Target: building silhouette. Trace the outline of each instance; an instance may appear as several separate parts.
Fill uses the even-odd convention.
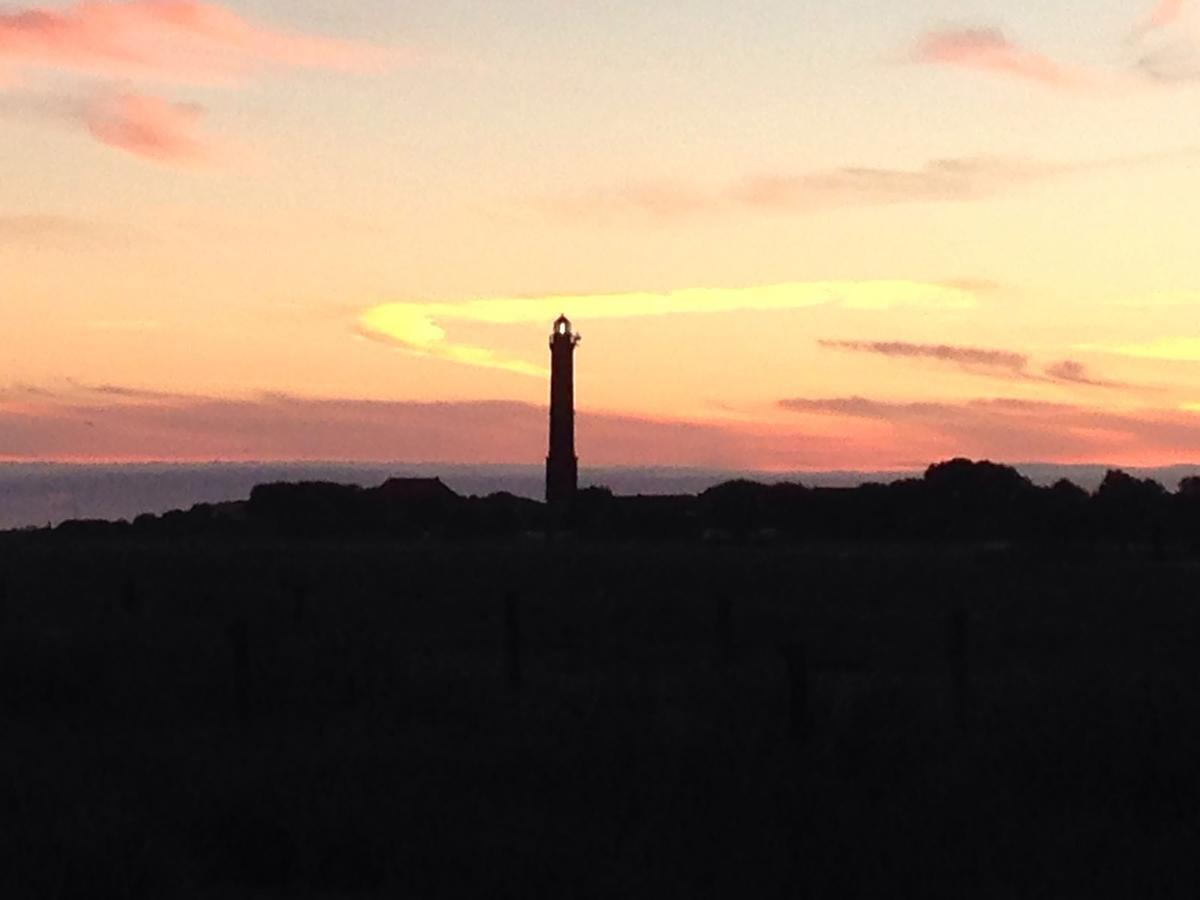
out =
[[[553,509],[560,510],[569,505],[577,490],[578,462],[575,449],[573,367],[574,351],[579,342],[579,336],[573,333],[570,321],[563,315],[555,321],[549,343],[551,354],[551,382],[549,423],[549,452],[546,470],[546,501]]]

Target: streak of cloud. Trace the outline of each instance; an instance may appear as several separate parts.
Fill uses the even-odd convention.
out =
[[[1005,350],[942,344],[929,344],[895,341],[856,341],[823,339],[818,341],[819,345],[828,349],[874,354],[890,358],[921,359],[953,363],[972,373],[1015,381],[1047,382],[1091,387],[1128,389],[1135,386],[1093,377],[1084,363],[1067,358],[1045,365],[1040,372],[1031,370],[1030,359],[1026,354]]]
[[[1084,363],[1075,360],[1066,359],[1048,365],[1044,371],[1046,376],[1053,380],[1071,384],[1076,384],[1084,386],[1108,388],[1126,388],[1131,386],[1122,383],[1093,377]]]
[[[450,323],[476,323],[492,325],[537,325],[543,328],[564,312],[581,322],[605,319],[622,319],[747,311],[782,311],[829,305],[858,310],[919,309],[965,309],[976,305],[972,292],[949,285],[902,281],[795,283],[731,289],[688,289],[662,293],[493,298],[437,303],[403,302],[385,304],[365,310],[358,318],[358,331],[366,337],[392,344],[410,353],[537,377],[545,376],[545,367],[525,360],[508,358],[490,349],[451,342],[443,325]]]
[[[586,191],[538,203],[540,209],[556,218],[576,222],[602,222],[628,219],[631,215],[659,221],[738,211],[802,214],[839,207],[977,201],[1041,183],[1093,172],[1189,159],[1198,153],[1193,147],[1135,156],[1072,162],[987,156],[934,159],[916,168],[900,168],[852,166],[795,173],[771,173],[745,177],[723,187],[709,189],[673,181],[646,181]]]
[[[254,22],[217,3],[200,0],[80,0],[64,7],[33,6],[0,13],[0,115],[81,124],[100,142],[157,162],[188,163],[213,160],[212,145],[197,132],[198,107],[162,100],[142,90],[131,90],[96,101],[69,95],[37,95],[24,86],[26,73],[42,71],[78,73],[94,79],[200,85],[233,85],[264,72],[288,69],[367,72],[417,61],[418,54],[361,42],[298,33]]]
[[[164,163],[195,165],[213,161],[217,154],[210,142],[197,127],[204,110],[197,105],[172,103],[157,97],[128,92],[98,99],[87,112],[85,120],[88,131],[98,142],[134,155]]]
[[[1134,37],[1141,37],[1151,32],[1173,25],[1181,18],[1185,5],[1185,0],[1160,0],[1134,32]]]
[[[1127,50],[1135,54],[1124,67],[1107,70],[1070,65],[1043,54],[1023,48],[1008,38],[1001,28],[986,26],[929,31],[919,41],[910,58],[919,63],[950,66],[1036,82],[1050,88],[1081,93],[1107,93],[1150,83],[1167,84],[1200,79],[1200,50],[1194,37],[1179,35],[1176,27],[1184,15],[1185,0],[1160,0],[1130,32],[1125,42]],[[1161,32],[1176,33],[1175,39],[1155,46],[1149,40]]]
[[[935,31],[926,34],[919,43],[914,55],[916,61],[924,63],[946,65],[1017,77],[1052,87],[1078,90],[1098,87],[1104,80],[1094,73],[1060,63],[1047,56],[1023,49],[1009,40],[999,28],[981,27]]]
[[[108,89],[86,97],[61,94],[18,92],[0,95],[0,116],[40,120],[73,128],[82,127],[90,137],[102,144],[146,159],[175,164],[213,163],[223,156],[216,148],[213,141],[202,134],[198,125],[206,110],[195,104],[172,102],[155,96],[128,90]]]
[[[854,204],[878,204],[964,200],[990,194],[1003,187],[1028,183],[1064,174],[1072,170],[1070,165],[1006,158],[981,156],[932,160],[920,168],[910,170],[866,167],[847,167],[793,176],[769,175],[745,179],[730,192],[733,199],[749,207],[787,211],[835,205],[842,202]]]
[[[1200,439],[1200,417],[1175,409],[1150,408],[1116,411],[1098,407],[1000,397],[955,401],[908,402],[851,396],[828,398],[790,398],[779,401],[780,408],[803,416],[847,421],[847,435],[862,435],[862,439],[848,438],[845,453],[857,455],[888,441],[904,447],[914,460],[962,455],[999,457],[1016,463],[1035,459],[1060,462],[1103,462],[1107,464],[1194,462],[1194,448]]]
[[[877,342],[822,340],[818,343],[825,348],[871,353],[892,357],[925,358],[952,362],[967,366],[979,366],[1001,369],[1016,373],[1024,373],[1029,363],[1027,355],[1009,351],[940,344],[923,344],[891,341]]]
[[[256,69],[274,67],[354,70],[376,68],[394,58],[394,54],[364,43],[298,34],[251,22],[219,4],[189,0],[83,0],[63,8],[29,7],[12,12],[0,12],[0,67],[65,69],[105,77],[143,76],[187,83],[230,81]]]

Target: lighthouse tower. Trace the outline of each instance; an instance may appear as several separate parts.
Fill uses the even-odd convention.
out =
[[[581,338],[572,332],[571,322],[564,315],[555,321],[549,343],[551,354],[551,373],[549,445],[546,472],[546,502],[552,509],[561,510],[569,506],[577,488],[577,472],[578,462],[575,450],[574,419],[573,353]]]

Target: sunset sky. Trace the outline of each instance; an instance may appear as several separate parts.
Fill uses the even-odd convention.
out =
[[[560,311],[583,333],[576,374],[581,464],[687,465],[769,470],[910,468],[954,455],[1003,460],[1153,465],[1200,460],[1200,0],[1053,0],[1035,5],[982,0],[759,0],[752,2],[477,0],[83,0],[32,5],[0,2],[0,460],[362,460],[535,463],[545,455],[546,336]]]

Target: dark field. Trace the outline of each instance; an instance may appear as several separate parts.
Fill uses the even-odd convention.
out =
[[[0,896],[7,898],[336,897],[1196,897],[1200,879],[1200,565],[1177,552],[1162,560],[1118,547],[1065,553],[977,546],[740,547],[510,544],[92,543],[14,536],[0,539],[0,811]]]

